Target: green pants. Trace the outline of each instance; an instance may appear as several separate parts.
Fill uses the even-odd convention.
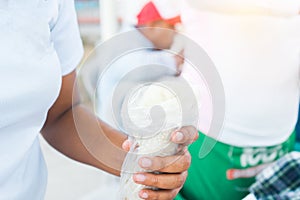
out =
[[[281,157],[285,154],[293,150],[295,138],[294,132],[287,141],[279,145],[266,147],[249,147],[243,148],[232,146],[219,142],[217,142],[212,151],[205,157],[200,159],[198,155],[203,142],[206,137],[208,137],[201,133],[199,139],[188,148],[192,156],[192,162],[185,185],[175,199],[180,200],[240,200],[248,194],[248,188],[255,180],[255,175],[268,165],[268,164]],[[211,138],[206,138],[210,140],[215,140]]]

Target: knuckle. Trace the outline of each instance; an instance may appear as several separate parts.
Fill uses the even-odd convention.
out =
[[[174,182],[178,183],[175,185],[178,187],[180,187],[184,184],[185,180],[184,174],[181,174],[176,177],[176,181]]]
[[[156,157],[154,160],[154,168],[153,166],[154,170],[158,170],[156,171],[163,169],[165,166],[165,159],[164,159],[160,157]]]
[[[185,182],[188,176],[188,171],[185,171],[184,178],[184,182]]]
[[[184,170],[188,169],[191,163],[191,157],[189,153],[186,154],[182,156],[182,160],[181,165],[183,166],[181,166],[183,170],[184,168]]]
[[[197,129],[193,126],[188,126],[187,128],[189,133],[190,139],[191,141],[196,140],[194,139],[198,137],[198,133]]]
[[[190,152],[187,150],[185,154],[186,158],[188,162],[191,162],[192,157],[191,156]]]
[[[161,161],[156,157],[153,157],[152,160],[152,165],[153,166],[149,167],[149,169],[154,171],[158,169]]]
[[[154,186],[158,186],[158,185],[160,182],[157,176],[158,175],[153,175],[153,177],[151,179],[151,184]]]
[[[197,130],[195,128],[194,132],[194,136],[193,139],[196,140],[199,138],[199,135]]]
[[[161,170],[169,166],[170,164],[168,159],[161,159],[160,166],[159,165],[159,170]]]
[[[169,195],[169,199],[174,199],[176,196],[178,192],[176,191],[178,190],[172,190]]]
[[[183,131],[182,132],[184,133],[185,137],[185,142],[188,144],[192,143],[196,138],[198,134],[197,129],[193,126],[186,126],[182,129]]]

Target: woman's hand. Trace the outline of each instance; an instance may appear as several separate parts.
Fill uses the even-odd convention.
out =
[[[153,171],[161,172],[160,174],[146,173],[147,172],[136,173],[133,178],[136,183],[160,189],[158,190],[143,189],[139,194],[140,198],[150,200],[150,199],[163,200],[168,200],[174,199],[177,194],[182,187],[186,179],[187,175],[187,171],[191,163],[191,157],[188,151],[186,146],[190,144],[195,141],[198,137],[198,132],[194,127],[190,126],[186,126],[177,131],[173,133],[171,138],[172,142],[179,144],[179,150],[177,154],[173,156],[161,157],[144,157],[139,160],[139,165],[146,170]],[[123,143],[123,148],[128,151],[130,148],[131,143],[128,140]]]

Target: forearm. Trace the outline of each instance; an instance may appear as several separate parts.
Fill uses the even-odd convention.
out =
[[[79,104],[68,110],[57,119],[49,124],[46,123],[42,131],[44,137],[50,145],[65,155],[73,159],[106,171],[112,174],[119,175],[124,158],[126,154],[121,147],[126,138],[125,135],[113,129],[98,119],[85,107]]]

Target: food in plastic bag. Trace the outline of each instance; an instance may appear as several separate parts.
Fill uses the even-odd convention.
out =
[[[139,158],[147,156],[165,156],[177,154],[177,144],[170,142],[170,136],[173,131],[182,126],[195,124],[195,118],[197,111],[197,102],[190,99],[194,99],[183,94],[186,93],[185,89],[177,77],[173,79],[165,81],[163,81],[159,84],[141,85],[126,97],[123,104],[121,116],[124,129],[130,134],[133,144],[123,163],[121,177],[120,194],[122,200],[138,200],[140,199],[138,195],[141,189],[145,188],[145,186],[135,183],[133,179],[133,173],[146,171],[139,167],[138,162]],[[177,88],[182,97],[183,98],[179,98],[178,94],[174,93],[173,88]],[[191,111],[189,117],[185,117],[183,112],[188,110]],[[171,84],[171,88],[165,87]]]

